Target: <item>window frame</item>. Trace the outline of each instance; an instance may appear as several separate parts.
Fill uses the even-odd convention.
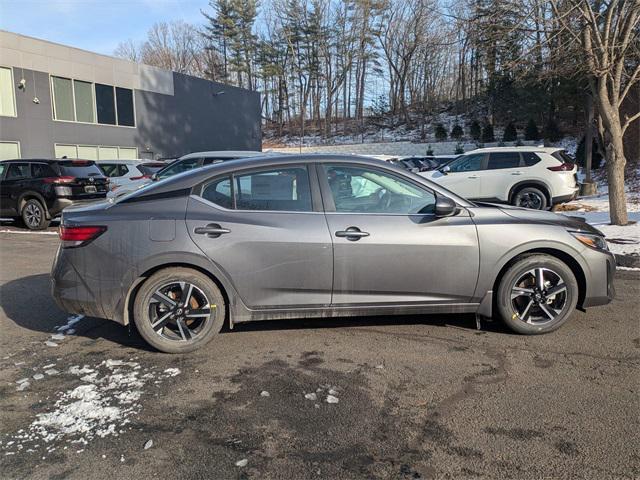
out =
[[[247,213],[301,214],[324,214],[322,199],[317,175],[316,166],[313,162],[301,162],[299,163],[266,165],[259,167],[248,167],[243,169],[224,172],[210,177],[196,185],[192,191],[193,195],[197,195],[198,199],[221,210],[240,214]],[[260,210],[238,209],[236,205],[235,184],[235,176],[245,176],[250,174],[281,169],[292,169],[294,168],[302,168],[306,169],[309,180],[309,187],[311,199],[311,210],[307,211],[291,210]],[[231,180],[232,208],[228,209],[206,199],[201,194],[209,184],[228,176]]]
[[[115,148],[118,153],[118,158],[111,158],[111,157],[101,160],[130,160],[129,158],[123,159],[120,158],[120,148],[136,150],[136,157],[138,154],[138,147],[134,147],[114,145],[98,145],[80,144],[60,143],[54,142],[54,158],[62,158],[60,157],[56,157],[55,151],[57,146],[64,147],[75,147],[76,151],[76,157],[78,157],[78,150],[80,147],[91,148],[95,148],[97,153],[97,158],[90,160],[96,161],[100,161],[100,148]]]
[[[51,102],[51,117],[53,121],[64,123],[73,123],[106,127],[113,127],[135,129],[137,128],[137,115],[135,95],[135,88],[123,87],[102,83],[101,85],[111,86],[114,94],[114,107],[116,123],[110,124],[98,123],[96,96],[95,88],[95,84],[100,82],[85,80],[78,78],[61,76],[49,73],[49,83]],[[67,120],[57,119],[55,115],[55,97],[52,79],[54,77],[66,79],[71,81],[72,89],[73,108],[74,120]],[[77,117],[75,95],[75,80],[82,82],[91,84],[92,102],[94,122],[77,121]],[[134,125],[132,126],[118,124],[116,93],[116,87],[119,88],[131,90],[132,94],[133,117]],[[15,101],[15,88],[14,90],[14,103]],[[17,117],[17,108],[16,115]]]
[[[7,115],[0,112],[0,117],[15,118],[18,116],[17,107],[16,93],[14,72],[13,71],[13,67],[0,64],[0,68],[4,68],[10,71],[10,77],[11,93],[13,105],[13,109],[14,115]]]
[[[431,193],[437,201],[439,194],[436,190],[431,189],[411,178],[404,177],[396,172],[379,167],[366,164],[354,163],[346,161],[332,161],[316,163],[317,176],[319,180],[325,214],[326,213],[341,215],[356,215],[379,216],[396,216],[413,217],[417,216],[422,217],[428,216],[432,217],[436,216],[435,212],[417,213],[370,212],[342,212],[336,211],[335,203],[330,185],[327,179],[325,167],[337,165],[349,168],[367,168],[398,179],[412,185],[417,188]]]

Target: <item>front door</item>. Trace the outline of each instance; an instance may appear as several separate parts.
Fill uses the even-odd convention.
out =
[[[463,209],[455,216],[439,218],[434,215],[436,195],[426,187],[388,171],[365,165],[338,163],[321,165],[318,174],[322,183],[327,222],[332,236],[334,251],[334,283],[332,305],[382,304],[428,304],[468,302],[473,295],[477,279],[479,264],[479,254],[476,228],[467,212]]]
[[[227,274],[245,305],[255,309],[281,307],[329,306],[331,298],[333,258],[331,240],[317,191],[312,195],[308,168],[304,165],[286,165],[286,166],[240,172],[214,179],[203,187],[201,194],[190,198],[187,215],[187,226],[191,237],[201,250],[223,271]]]
[[[470,199],[481,197],[481,184],[480,175],[483,165],[485,154],[471,154],[459,157],[448,165],[449,169],[447,172],[436,171],[431,179],[462,197]]]

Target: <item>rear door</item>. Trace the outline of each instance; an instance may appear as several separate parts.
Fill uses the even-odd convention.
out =
[[[26,162],[13,162],[6,165],[6,172],[1,186],[2,194],[2,210],[7,212],[7,214],[19,214],[17,203],[19,196],[28,188],[31,178],[30,165]]]
[[[247,170],[215,178],[203,185],[199,194],[190,196],[186,221],[190,236],[200,249],[229,277],[245,305],[253,309],[320,306],[330,305],[331,299],[333,258],[331,240],[323,212],[315,174],[306,164],[288,165]]]
[[[479,198],[490,200],[508,201],[509,192],[512,185],[526,177],[526,169],[519,152],[514,151],[512,152],[489,152],[486,164],[481,171],[476,174],[480,177],[480,184],[481,190]]]
[[[476,229],[467,211],[462,210],[455,216],[439,218],[434,215],[436,197],[433,191],[400,175],[368,165],[343,163],[320,165],[318,173],[320,179],[327,220],[334,247],[334,284],[332,301],[333,305],[417,304],[466,303],[473,296],[479,268],[479,253]]]

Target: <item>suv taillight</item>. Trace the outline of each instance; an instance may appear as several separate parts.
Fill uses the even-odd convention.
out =
[[[548,170],[556,172],[563,172],[572,171],[574,168],[574,164],[569,162],[565,162],[560,165],[552,167],[547,167]]]
[[[59,236],[64,248],[69,248],[83,246],[94,240],[108,229],[106,226],[67,226],[61,225],[59,229]]]
[[[66,184],[73,183],[76,181],[76,177],[72,176],[61,176],[59,177],[51,177],[45,178],[43,179],[44,183],[57,184]]]
[[[149,179],[151,178],[151,175],[146,175],[145,173],[145,175],[133,177],[129,178],[132,180],[136,180]]]

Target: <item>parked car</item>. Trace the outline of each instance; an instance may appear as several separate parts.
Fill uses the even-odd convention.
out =
[[[32,230],[39,230],[47,228],[52,220],[65,208],[73,204],[84,203],[105,198],[107,190],[107,180],[92,160],[66,160],[29,159],[27,160],[6,160],[0,162],[0,216],[15,218],[22,221],[26,227]]]
[[[178,174],[110,202],[64,210],[60,231],[61,245],[52,268],[52,293],[61,308],[69,312],[111,319],[124,325],[134,322],[145,340],[159,350],[173,353],[191,351],[214,339],[226,321],[232,329],[236,323],[282,318],[444,313],[468,313],[500,319],[515,332],[530,334],[550,332],[565,323],[574,309],[606,304],[612,299],[615,261],[601,232],[582,221],[558,214],[504,206],[474,204],[438,184],[382,161],[346,155],[293,155],[243,159]]]
[[[569,201],[575,198],[579,189],[577,178],[577,168],[573,160],[562,149],[553,147],[495,147],[478,149],[464,154],[440,168],[431,172],[426,172],[422,175],[450,189],[459,195],[474,201],[505,203],[532,209],[545,210],[557,204]]]
[[[100,160],[96,163],[105,176],[109,178],[109,190],[113,191],[119,188],[137,181],[147,181],[151,179],[152,175],[167,165],[163,162],[153,162],[142,160],[132,160],[117,159],[113,160]]]
[[[269,153],[254,151],[208,151],[204,152],[196,152],[185,155],[173,161],[168,163],[149,177],[144,177],[118,187],[109,193],[109,198],[114,198],[136,190],[149,183],[166,178],[179,173],[204,166],[222,162],[229,160],[254,156],[263,156]]]

